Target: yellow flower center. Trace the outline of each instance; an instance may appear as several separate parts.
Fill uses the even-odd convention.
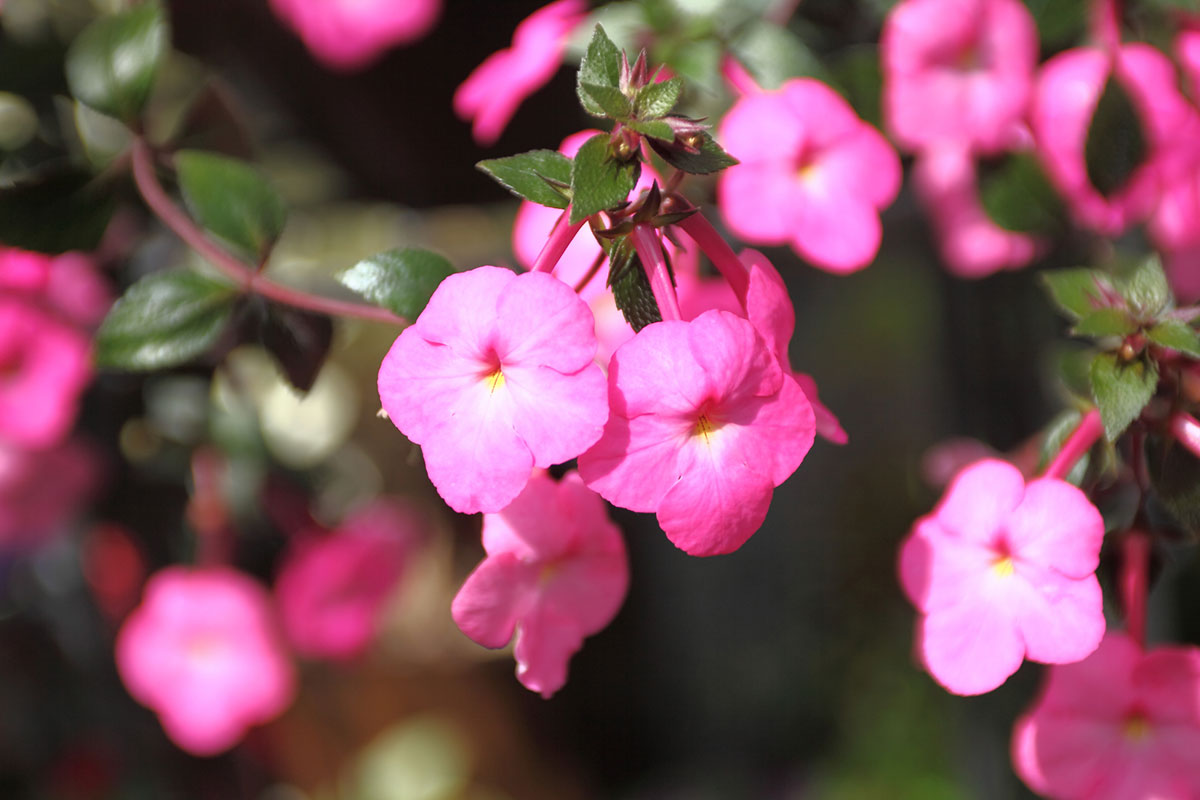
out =
[[[711,438],[719,426],[713,423],[707,416],[702,414],[698,419],[695,427],[693,431],[693,435],[703,438],[706,444],[711,443]]]
[[[1123,730],[1125,736],[1129,741],[1136,742],[1143,741],[1151,735],[1152,727],[1143,714],[1139,713],[1135,713],[1128,716],[1124,723]]]
[[[498,368],[486,376],[485,381],[487,382],[490,393],[494,393],[505,384],[505,378],[500,368]]]
[[[1013,559],[1008,556],[999,556],[993,561],[992,568],[995,573],[1001,577],[1011,577],[1014,573],[1015,569]]]

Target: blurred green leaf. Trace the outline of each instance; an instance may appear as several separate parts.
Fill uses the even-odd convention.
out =
[[[811,77],[827,80],[829,75],[820,60],[797,35],[782,26],[758,19],[743,27],[730,44],[731,51],[765,90],[777,89],[788,79],[798,77]]]
[[[669,144],[650,139],[650,146],[666,161],[675,168],[691,174],[710,174],[738,164],[737,160],[724,151],[707,132],[700,132],[695,135],[695,148],[699,151],[694,153],[686,150],[679,141]]]
[[[1131,309],[1143,319],[1150,319],[1156,316],[1166,308],[1171,300],[1171,291],[1159,257],[1153,254],[1138,262],[1124,278],[1121,288],[1121,293],[1128,302]]]
[[[1038,472],[1042,471],[1058,453],[1082,420],[1082,413],[1075,409],[1068,409],[1055,417],[1043,430],[1041,446],[1039,450]],[[1085,453],[1076,463],[1064,479],[1078,486],[1086,472],[1089,455]]]
[[[1100,271],[1084,268],[1075,268],[1041,272],[1038,276],[1057,307],[1069,317],[1077,320],[1112,304],[1106,299],[1105,290],[1112,290],[1111,285],[1106,275]]]
[[[262,320],[259,336],[261,342],[281,368],[283,373],[292,386],[302,392],[308,392],[312,387],[327,357],[333,341],[333,325],[329,316],[273,303],[267,305]]]
[[[169,47],[169,30],[162,10],[157,2],[146,2],[120,14],[102,17],[91,24],[77,37],[68,52],[65,67],[70,90],[77,99],[97,110],[128,122],[136,118],[149,96],[160,66]]]
[[[1156,324],[1146,332],[1147,338],[1158,345],[1172,349],[1193,357],[1200,359],[1200,336],[1190,325],[1178,320],[1167,319]]]
[[[1109,441],[1114,441],[1140,414],[1155,392],[1158,380],[1157,366],[1152,363],[1140,360],[1127,363],[1122,362],[1115,353],[1101,353],[1093,360],[1090,371],[1090,379],[1093,395],[1101,414]]]
[[[1085,146],[1085,160],[1088,178],[1097,191],[1104,196],[1112,195],[1126,184],[1134,171],[1145,161],[1147,150],[1145,136],[1137,110],[1127,92],[1113,74],[1108,78],[1089,125]]]
[[[345,286],[374,304],[385,308],[411,321],[417,318],[436,289],[445,278],[458,271],[451,262],[437,253],[418,249],[395,249],[378,254],[363,260],[340,274],[337,279]]]
[[[1117,336],[1124,336],[1135,332],[1138,328],[1137,324],[1125,309],[1111,308],[1105,308],[1092,312],[1080,320],[1072,329],[1072,334],[1078,336],[1098,337]]]
[[[186,204],[192,215],[201,226],[258,263],[265,258],[285,226],[287,211],[283,199],[255,168],[243,161],[201,151],[179,151],[175,157],[180,186]]]
[[[673,109],[679,98],[683,87],[683,81],[676,76],[665,81],[650,84],[641,89],[637,96],[636,103],[636,112],[639,119],[645,121],[659,118],[667,114]]]
[[[594,116],[605,117],[606,113],[602,105],[595,100],[584,86],[589,85],[619,89],[621,58],[621,52],[606,34],[602,26],[597,24],[593,32],[593,36],[583,57],[577,76],[577,93],[585,110]]]
[[[239,294],[235,288],[189,271],[167,271],[152,274],[133,284],[114,305],[96,335],[96,364],[101,367],[140,371],[163,369],[185,363],[202,354],[216,343],[225,328]]]
[[[485,160],[477,163],[476,167],[491,177],[516,196],[546,206],[563,209],[567,207],[570,198],[548,181],[569,187],[572,182],[572,160],[556,151],[542,149],[503,158]]]
[[[53,254],[76,250],[94,250],[101,240],[116,206],[115,195],[96,186],[92,176],[87,172],[70,167],[62,167],[36,171],[11,184],[0,183],[0,242],[14,247]]]
[[[877,128],[882,128],[882,78],[878,48],[873,44],[864,44],[846,48],[833,64],[834,78],[843,89],[848,101],[860,117]]]
[[[1044,48],[1054,50],[1071,45],[1078,41],[1086,31],[1089,5],[1085,3],[1065,2],[1061,0],[1024,0],[1034,19],[1038,30],[1038,38]]]
[[[1006,159],[998,169],[982,172],[980,179],[981,202],[988,216],[1000,227],[1017,232],[1052,232],[1060,227],[1064,216],[1061,200],[1047,178],[1036,157],[1028,153],[1017,153]]]
[[[609,151],[609,134],[598,134],[585,142],[576,155],[572,177],[572,198],[570,222],[573,224],[595,213],[624,204],[636,183],[640,164],[636,161],[621,162],[613,158]]]

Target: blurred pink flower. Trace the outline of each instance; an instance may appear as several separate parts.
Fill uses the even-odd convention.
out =
[[[93,327],[103,319],[113,302],[112,290],[106,278],[100,274],[90,257],[74,252],[52,257],[38,253],[0,247],[0,297],[19,298],[60,316],[65,321],[82,327]]]
[[[1025,266],[1044,248],[1044,243],[1028,235],[1007,230],[998,225],[988,216],[979,198],[973,156],[965,146],[947,143],[918,154],[914,170],[914,183],[918,195],[930,213],[942,258],[950,272],[962,278],[980,278],[1004,269],[1017,269]]]
[[[383,406],[393,423],[413,442],[422,446],[429,477],[449,506],[462,513],[497,512],[519,495],[533,467],[547,467],[573,459],[598,440],[608,414],[604,372],[593,362],[597,347],[591,312],[567,285],[546,273],[515,274],[508,270],[487,266],[446,277],[414,324],[402,332],[383,361],[379,374],[379,391]]]
[[[21,299],[6,298],[0,293],[0,443],[33,448],[47,447],[63,439],[74,423],[80,396],[91,377],[90,342],[83,333]]]
[[[117,634],[115,653],[118,670],[132,697],[156,712],[168,736],[182,748],[196,755],[214,755],[231,747],[241,739],[248,727],[273,719],[291,704],[296,688],[296,675],[278,634],[269,595],[258,583],[240,572],[224,567],[197,569],[169,567],[154,574],[147,583],[142,604],[131,613]]]
[[[487,556],[468,577],[452,603],[452,615],[462,631],[479,644],[493,648],[505,646],[516,631],[515,653],[518,680],[529,689],[549,698],[566,683],[568,659],[581,648],[584,638],[605,628],[615,616],[626,594],[629,578],[627,558],[620,530],[610,521],[600,498],[585,487],[578,474],[571,471],[558,483],[542,472],[533,476],[519,497],[501,512],[484,515],[483,543]]]
[[[379,616],[403,574],[410,553],[421,537],[420,522],[412,511],[397,501],[381,499],[351,515],[333,533],[308,531],[295,537],[284,559],[274,587],[285,634],[297,653],[314,658],[349,659],[361,655],[368,647],[376,631]]]
[[[514,32],[512,46],[492,54],[479,65],[458,88],[453,99],[454,112],[465,121],[473,121],[473,137],[481,145],[490,145],[497,140],[523,100],[548,82],[560,67],[568,38],[573,31],[584,19],[588,7],[583,0],[558,0],[541,8],[520,23]]]
[[[83,509],[100,479],[100,466],[98,456],[91,448],[77,442],[70,441],[48,449],[30,450],[0,445],[0,550],[25,549],[43,543]]]
[[[1193,99],[1200,98],[1200,28],[1195,27],[1200,23],[1200,17],[1192,17],[1184,29],[1177,36],[1174,43],[1174,47],[1177,60],[1187,82],[1187,86]]]
[[[887,128],[902,148],[915,151],[951,142],[979,152],[994,152],[1008,147],[1027,107],[1038,57],[1037,30],[1032,16],[1021,0],[906,0],[894,6],[883,26],[880,43],[883,78],[883,107]]]
[[[441,0],[270,0],[276,14],[298,33],[311,53],[328,67],[340,70],[355,70],[366,66],[392,46],[410,43],[426,35],[436,23],[441,11]]]
[[[766,517],[773,490],[796,470],[814,440],[814,422],[811,408],[796,382],[785,374],[750,322],[727,312],[713,309],[690,321],[664,321],[647,326],[615,353],[610,364],[610,417],[601,439],[579,458],[579,472],[588,486],[616,505],[636,511],[656,513],[660,526],[676,546],[692,555],[713,555],[735,551],[759,528]]]
[[[899,158],[880,133],[857,117],[847,102],[828,86],[812,79],[802,78],[786,81],[779,90],[748,94],[739,99],[721,122],[720,139],[728,151],[742,163],[722,171],[718,186],[718,198],[722,214],[733,233],[751,243],[770,245],[790,244],[799,254],[817,266],[835,273],[847,273],[866,267],[878,252],[882,231],[878,210],[890,204],[899,192],[901,173]]]
[[[1165,157],[1172,157],[1175,144],[1195,131],[1195,112],[1178,91],[1175,67],[1164,54],[1147,44],[1124,44],[1117,50],[1115,75],[1136,108],[1145,134],[1147,160],[1135,169],[1124,184],[1105,198],[1092,184],[1086,171],[1085,148],[1091,120],[1110,74],[1113,59],[1107,50],[1099,48],[1077,48],[1060,53],[1045,63],[1038,78],[1031,111],[1031,123],[1038,153],[1049,177],[1063,195],[1077,220],[1105,235],[1118,235],[1129,225],[1147,218],[1158,202]]]
[[[899,569],[903,590],[922,615],[917,625],[917,646],[926,668],[942,686],[957,694],[979,694],[996,688],[1018,669],[1025,657],[1044,663],[1067,664],[1087,657],[1098,645],[1105,631],[1101,590],[1095,574],[1104,533],[1103,518],[1080,490],[1061,480],[1045,478],[1026,483],[1018,469],[1005,461],[984,460],[967,467],[954,479],[936,510],[918,521],[900,550]]]
[[[1035,792],[1057,800],[1189,800],[1200,796],[1200,652],[1196,647],[1159,647],[1146,652],[1125,633],[1109,633],[1092,655],[1082,662],[1050,668],[1042,694],[1031,709],[1015,723],[1011,755],[1018,774]]]

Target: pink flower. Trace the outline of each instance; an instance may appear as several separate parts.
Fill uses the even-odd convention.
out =
[[[89,341],[84,334],[32,306],[28,301],[0,296],[0,442],[23,447],[47,447],[61,440],[74,423],[80,396],[91,376]]]
[[[742,96],[725,116],[720,128],[723,145],[742,163],[722,171],[717,190],[721,212],[732,231],[749,242],[768,245],[789,244],[812,264],[835,273],[849,273],[868,265],[878,250],[882,232],[878,211],[892,202],[900,188],[901,172],[898,156],[876,130],[862,121],[836,92],[818,81],[802,78],[787,81],[780,89]]]
[[[976,151],[993,152],[1007,147],[1026,110],[1038,56],[1037,31],[1032,16],[1020,0],[906,0],[894,6],[885,23],[880,42],[884,86],[883,106],[887,127],[902,148],[917,150],[954,142]]]
[[[96,326],[104,317],[114,301],[108,281],[98,272],[90,257],[79,253],[68,253],[53,258],[42,254],[13,249],[0,248],[0,296],[19,298],[53,313],[68,322],[86,327]]]
[[[151,576],[141,605],[132,612],[116,635],[116,661],[120,676],[135,699],[156,711],[167,734],[179,746],[195,755],[213,755],[229,748],[240,740],[248,727],[273,719],[290,705],[296,689],[294,669],[277,636],[269,594],[252,579],[229,568],[188,569],[171,566]]]
[[[984,460],[967,467],[955,478],[936,510],[918,521],[901,548],[899,566],[903,590],[922,615],[917,628],[917,645],[925,666],[939,683],[956,694],[981,694],[997,687],[1016,671],[1025,657],[1044,663],[1066,664],[1083,659],[1097,647],[1105,631],[1100,585],[1095,576],[1104,531],[1103,518],[1080,490],[1061,480],[1045,478],[1026,483],[1018,469],[1005,461]]]
[[[494,53],[482,62],[457,89],[453,99],[454,112],[465,121],[473,120],[473,137],[481,145],[490,145],[496,141],[523,100],[548,82],[559,69],[569,35],[583,20],[588,8],[583,0],[558,0],[536,11],[518,25],[514,33],[512,47]]]
[[[1074,215],[1082,223],[1106,235],[1117,235],[1132,223],[1145,218],[1157,203],[1163,155],[1169,154],[1175,141],[1194,129],[1194,114],[1178,90],[1175,68],[1167,56],[1146,44],[1125,44],[1117,51],[1115,76],[1127,92],[1139,115],[1147,146],[1147,160],[1133,171],[1128,180],[1108,197],[1102,196],[1088,178],[1085,160],[1085,149],[1090,123],[1110,73],[1110,54],[1101,48],[1078,48],[1059,53],[1044,64],[1036,87],[1030,118],[1038,152],[1049,177],[1065,198]]]
[[[452,603],[452,614],[461,631],[479,644],[493,648],[505,646],[516,632],[517,677],[524,686],[549,698],[566,683],[568,659],[581,648],[584,638],[600,631],[613,620],[624,598],[629,580],[627,559],[620,531],[607,517],[602,500],[584,486],[577,473],[570,472],[558,483],[543,473],[533,476],[519,497],[503,511],[483,517],[483,543],[487,556],[466,580]]]
[[[451,508],[464,513],[493,512],[502,509],[522,491],[533,467],[548,467],[576,457],[599,438],[608,414],[604,376],[593,360],[596,350],[592,314],[567,285],[545,273],[514,274],[508,270],[487,266],[448,277],[438,288],[418,320],[400,335],[380,366],[379,389],[384,409],[403,434],[422,447],[430,479]]]
[[[1018,774],[1034,791],[1057,800],[1189,800],[1200,796],[1200,651],[1193,647],[1162,647],[1146,652],[1124,633],[1110,633],[1090,657],[1078,663],[1051,668],[1040,700],[1015,725],[1011,754]]]
[[[100,473],[97,455],[88,447],[76,442],[67,442],[49,449],[31,450],[0,445],[0,549],[9,550],[33,547],[45,541],[82,510],[99,481]]]
[[[1190,93],[1193,98],[1200,97],[1200,28],[1194,27],[1200,20],[1193,18],[1192,22],[1176,36],[1174,45],[1177,60],[1188,82]]]
[[[394,501],[380,500],[350,516],[333,533],[307,532],[294,540],[277,577],[275,591],[285,634],[298,653],[308,657],[340,659],[356,658],[367,649],[375,632],[379,615],[402,575],[410,551],[419,538],[419,523],[408,509]]]
[[[579,458],[580,473],[587,485],[615,504],[638,512],[655,512],[660,525],[674,545],[693,555],[713,555],[737,550],[764,521],[774,489],[795,471],[814,440],[813,412],[795,380],[783,374],[778,363],[750,323],[728,312],[712,310],[689,322],[668,321],[651,324],[617,351],[610,362],[610,417],[601,440]]]
[[[948,144],[922,153],[917,157],[914,178],[917,193],[930,212],[943,261],[953,274],[966,278],[980,278],[1001,270],[1019,268],[1027,265],[1045,245],[1032,237],[1002,228],[989,218],[979,199],[973,159],[967,147]]]
[[[328,67],[340,70],[352,70],[362,68],[376,59],[391,46],[413,42],[427,34],[437,21],[441,10],[441,0],[270,0],[276,14],[297,32],[311,53]]]

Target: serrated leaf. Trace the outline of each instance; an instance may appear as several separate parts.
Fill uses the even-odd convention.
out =
[[[436,289],[445,278],[458,271],[450,261],[435,252],[411,248],[390,250],[365,259],[338,275],[338,280],[345,286],[374,304],[385,308],[411,321],[417,318]]]
[[[595,103],[604,112],[604,116],[617,120],[624,120],[632,114],[633,108],[632,102],[619,88],[606,86],[581,81],[580,86]]]
[[[1106,298],[1104,290],[1111,288],[1106,275],[1100,271],[1084,268],[1077,268],[1042,272],[1038,276],[1057,307],[1069,317],[1077,320],[1111,304]]]
[[[12,247],[54,254],[75,250],[91,251],[98,246],[116,206],[116,195],[94,185],[92,176],[88,172],[68,167],[41,173],[0,189],[0,242]]]
[[[584,108],[588,113],[598,117],[605,117],[606,113],[601,105],[594,100],[584,87],[585,84],[614,88],[619,88],[621,61],[621,52],[608,37],[601,25],[596,24],[592,38],[582,59],[577,76],[577,93]]]
[[[681,78],[675,77],[661,82],[649,84],[639,91],[636,101],[636,109],[639,119],[643,121],[653,120],[666,115],[673,109],[679,98],[683,87],[683,82]]]
[[[1006,158],[1000,168],[980,173],[980,200],[989,218],[998,225],[1007,230],[1032,233],[1051,232],[1060,227],[1064,216],[1061,200],[1046,176],[1038,160],[1030,153],[1019,153]]]
[[[651,139],[650,145],[664,160],[677,169],[693,174],[711,174],[740,163],[723,150],[707,132],[694,133],[695,146],[700,152],[692,153],[677,144],[667,144]]]
[[[96,110],[128,122],[137,117],[149,96],[157,73],[169,45],[169,31],[163,12],[157,2],[146,2],[122,13],[97,19],[76,37],[67,54],[65,69],[69,87],[74,97]]]
[[[550,181],[570,186],[572,173],[572,160],[556,151],[541,149],[503,158],[485,160],[477,163],[476,167],[518,197],[549,207],[565,209],[569,203],[569,198],[555,188]]]
[[[675,137],[675,133],[672,127],[667,122],[660,120],[647,122],[633,121],[624,124],[624,126],[642,134],[668,143],[673,141]]]
[[[292,386],[302,392],[308,392],[312,387],[327,357],[333,341],[333,324],[328,316],[308,311],[270,303],[266,309],[259,335],[262,344],[275,360]]]
[[[1124,309],[1112,308],[1105,308],[1093,312],[1082,318],[1072,329],[1072,334],[1078,336],[1098,337],[1117,336],[1124,336],[1135,332],[1138,328],[1137,324]]]
[[[284,228],[287,212],[284,200],[255,168],[243,161],[201,151],[181,151],[174,155],[180,188],[189,211],[200,225],[229,245],[258,262],[263,260]]]
[[[1171,299],[1171,291],[1159,257],[1154,254],[1138,263],[1123,282],[1121,293],[1132,309],[1144,319],[1153,318],[1166,308]]]
[[[1190,326],[1182,321],[1167,319],[1156,324],[1146,332],[1146,336],[1154,343],[1177,351],[1190,356],[1200,359],[1200,335]]]
[[[225,328],[239,294],[235,287],[209,279],[194,272],[181,270],[154,273],[134,283],[113,306],[96,335],[95,354],[97,366],[138,371],[163,369],[185,363],[202,354],[216,342]]]
[[[1093,396],[1099,409],[1109,441],[1114,441],[1136,419],[1153,396],[1157,387],[1159,377],[1155,363],[1138,360],[1131,362],[1122,362],[1115,353],[1101,353],[1093,360],[1089,375]]]
[[[637,161],[623,163],[614,159],[609,152],[609,134],[598,134],[586,141],[576,154],[572,176],[572,198],[570,222],[574,224],[597,212],[618,206],[625,202],[637,181],[639,166]]]
[[[662,317],[645,271],[635,249],[626,237],[615,242],[609,247],[610,267],[609,284],[612,290],[615,303],[635,333],[651,323],[662,321]]]
[[[1101,195],[1110,196],[1125,185],[1135,170],[1145,161],[1147,154],[1146,138],[1139,116],[1130,96],[1114,75],[1110,75],[1093,114],[1088,130],[1085,146],[1085,163],[1089,180]]]

